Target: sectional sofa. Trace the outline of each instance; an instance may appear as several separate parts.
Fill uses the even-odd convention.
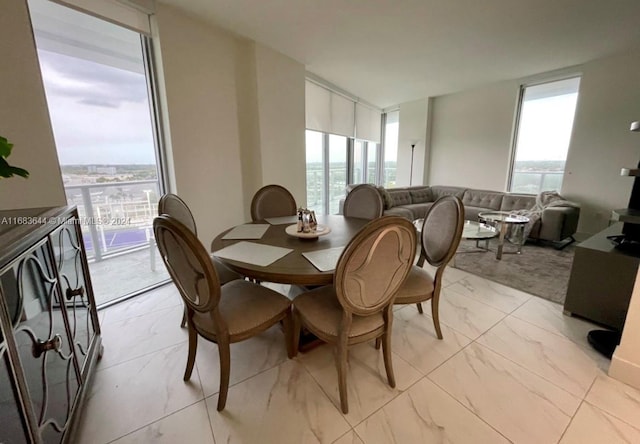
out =
[[[403,188],[378,188],[385,204],[384,215],[397,215],[413,220],[423,217],[434,201],[445,195],[453,195],[458,197],[463,201],[466,220],[477,220],[479,212],[494,211],[508,211],[529,210],[533,208],[536,203],[536,195],[516,194],[495,191],[481,190],[450,186],[414,186]],[[576,205],[571,206],[551,206],[544,208],[539,218],[531,229],[529,239],[554,242],[558,246],[563,247],[573,241],[573,236],[577,229],[580,210]],[[346,187],[348,193],[355,185]]]

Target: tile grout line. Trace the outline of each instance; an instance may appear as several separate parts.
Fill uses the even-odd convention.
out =
[[[161,421],[188,408],[192,407],[197,404],[204,401],[204,399],[201,399],[193,403],[185,406],[154,420],[116,438],[106,442],[105,444],[110,444],[115,442],[125,437],[133,434],[143,429]],[[206,409],[206,403],[205,406]]]
[[[116,363],[111,364],[101,368],[96,368],[96,374],[103,371],[114,368],[123,364],[132,362],[133,361],[168,349],[182,344],[189,341],[188,339],[174,344],[167,345],[159,349],[150,351],[138,356],[132,357]]]
[[[448,392],[445,388],[441,386],[429,376],[439,368],[469,347],[477,341],[474,339],[466,345],[462,347],[459,351],[455,353],[446,360],[431,371],[425,376],[429,382],[433,384],[445,393],[455,402],[468,411],[482,422],[508,441],[513,442],[512,440],[507,437],[500,431],[481,417],[475,412],[468,407],[463,404],[452,394]]]
[[[626,420],[611,412],[610,411],[591,402],[586,399],[588,395],[591,391],[595,385],[598,379],[597,375],[592,384],[586,394],[583,401],[590,406],[599,410],[617,419],[631,427],[636,430],[640,432],[640,428],[635,425],[631,424]],[[604,375],[608,378],[614,379],[606,375]]]
[[[588,389],[583,396],[576,395],[552,381],[530,369],[506,356],[490,347],[474,340],[475,344],[491,352],[496,354],[502,358],[531,374],[541,379],[568,394],[571,396],[582,401],[588,392]],[[598,377],[594,375],[594,381]]]

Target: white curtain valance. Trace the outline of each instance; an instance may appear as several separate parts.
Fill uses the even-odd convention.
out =
[[[103,19],[122,26],[145,35],[150,36],[151,32],[149,16],[155,12],[155,4],[154,0],[52,0],[58,3]]]

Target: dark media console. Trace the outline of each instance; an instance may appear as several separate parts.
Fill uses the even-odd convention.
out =
[[[616,247],[609,237],[622,235],[623,223],[616,223],[581,243],[576,246],[564,307],[565,313],[579,316],[618,331],[622,330],[640,262],[640,255]]]

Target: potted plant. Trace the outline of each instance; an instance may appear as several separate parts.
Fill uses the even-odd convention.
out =
[[[10,165],[6,159],[8,158],[11,153],[13,146],[5,137],[0,136],[0,177],[8,178],[13,177],[15,174],[24,178],[28,178],[29,174],[27,170],[17,167]]]

